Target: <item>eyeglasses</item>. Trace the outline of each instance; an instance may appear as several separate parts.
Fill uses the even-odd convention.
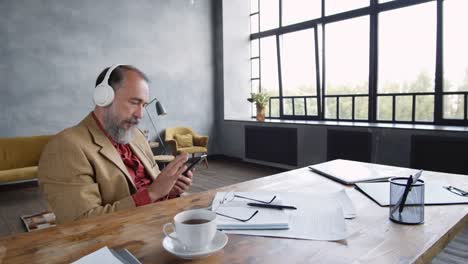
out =
[[[468,196],[468,192],[465,191],[455,187],[451,186],[444,186],[442,187],[453,193],[461,196]]]
[[[236,198],[244,199],[259,202],[259,203],[270,204],[276,199],[276,195],[269,201],[264,201],[251,198],[243,196],[237,195],[233,192],[227,192],[223,197],[216,206],[213,211],[217,214],[228,218],[243,222],[247,222],[253,218],[258,212],[258,210],[257,210],[249,217],[244,219],[236,217],[231,216],[217,212],[217,211],[221,206],[226,204],[232,201]]]

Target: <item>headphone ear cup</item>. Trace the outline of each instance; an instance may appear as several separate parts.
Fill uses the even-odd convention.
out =
[[[109,105],[113,102],[114,96],[114,91],[112,87],[106,84],[100,84],[95,88],[94,93],[93,99],[95,104],[102,107],[105,107]]]

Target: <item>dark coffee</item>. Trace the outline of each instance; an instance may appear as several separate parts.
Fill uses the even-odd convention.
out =
[[[207,223],[210,221],[206,219],[190,219],[185,221],[184,221],[181,223],[186,224],[192,225],[201,224]]]

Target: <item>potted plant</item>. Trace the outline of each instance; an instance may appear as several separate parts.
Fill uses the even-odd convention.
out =
[[[265,114],[266,106],[267,106],[269,102],[270,96],[268,93],[260,92],[258,93],[251,93],[251,98],[246,99],[250,102],[256,104],[256,112],[257,112],[256,116],[256,120],[259,121],[264,121],[265,119]]]

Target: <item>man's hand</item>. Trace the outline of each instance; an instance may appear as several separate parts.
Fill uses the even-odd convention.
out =
[[[180,196],[180,194],[184,193],[184,192],[188,191],[188,190],[192,184],[192,180],[193,174],[191,170],[189,170],[186,174],[186,176],[183,175],[178,178],[175,184],[169,193],[169,198],[174,198]]]
[[[186,177],[181,174],[188,168],[184,165],[188,158],[188,153],[184,153],[179,155],[162,170],[158,176],[148,188],[148,192],[151,200],[153,202],[167,195],[173,188],[176,183],[182,177]],[[184,184],[179,186],[184,187]],[[191,179],[190,182],[191,185]]]

